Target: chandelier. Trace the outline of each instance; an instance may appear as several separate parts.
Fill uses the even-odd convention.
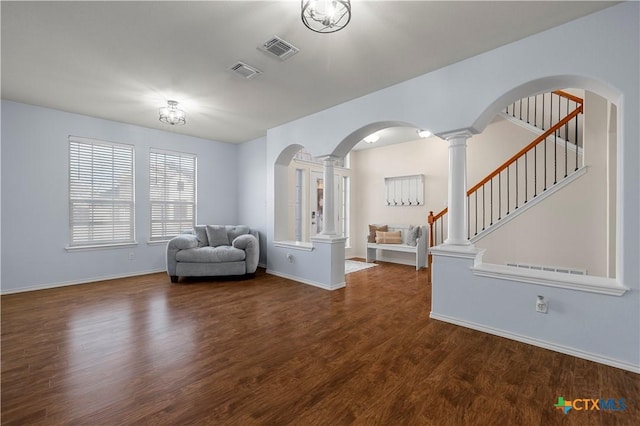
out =
[[[351,16],[351,7],[350,0],[301,0],[301,5],[302,9],[301,16],[303,22],[305,26],[313,31],[321,33],[329,33],[338,31],[345,27],[350,22]]]
[[[186,115],[184,111],[178,107],[178,101],[169,100],[166,107],[160,108],[159,113],[160,114],[159,121],[172,125],[182,125],[186,124]]]

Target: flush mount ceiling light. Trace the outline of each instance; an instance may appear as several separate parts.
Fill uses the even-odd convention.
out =
[[[423,130],[417,130],[418,136],[421,138],[427,138],[431,136],[432,134],[430,131],[422,129]]]
[[[321,33],[330,33],[338,31],[345,27],[350,22],[351,16],[351,7],[350,0],[301,0],[301,5],[302,9],[301,16],[303,22],[305,26],[313,31]]]
[[[160,116],[159,119],[160,121],[171,125],[182,125],[186,124],[186,115],[184,111],[178,107],[178,101],[169,100],[166,107],[162,107],[159,111]]]

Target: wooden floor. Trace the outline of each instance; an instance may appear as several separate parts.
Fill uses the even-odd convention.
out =
[[[640,375],[429,319],[431,289],[425,272],[402,265],[384,264],[347,276],[347,289],[330,292],[265,274],[261,269],[253,280],[190,280],[172,285],[165,273],[48,290],[2,296],[1,424],[154,425],[290,425],[565,425],[640,425]],[[561,395],[566,399],[626,398],[626,411],[570,411],[566,415],[553,407]]]

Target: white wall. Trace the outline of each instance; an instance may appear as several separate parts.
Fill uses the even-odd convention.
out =
[[[597,349],[603,357],[608,356],[629,364],[640,365],[640,299],[636,296],[640,286],[640,167],[639,95],[640,91],[640,5],[635,2],[625,2],[596,13],[405,82],[269,130],[267,134],[268,237],[272,242],[275,206],[274,164],[281,152],[291,144],[299,144],[320,155],[335,152],[343,140],[355,144],[348,136],[371,123],[391,120],[412,123],[415,127],[431,129],[438,135],[462,129],[483,130],[493,116],[509,102],[531,94],[566,87],[590,89],[620,106],[618,182],[618,255],[617,281],[632,290],[622,297],[595,295],[584,296],[579,291],[559,290],[554,302],[570,308],[560,316],[546,315],[547,322],[519,328],[518,323],[527,320],[531,288],[515,282],[498,285],[486,284],[490,290],[482,299],[489,298],[500,307],[510,307],[500,319],[498,327],[508,331],[535,334],[545,333],[554,343],[561,343],[565,333],[552,332],[563,328],[563,317],[569,317],[574,327],[571,343],[577,350],[590,351],[597,345],[589,329],[602,329],[604,319],[614,333],[607,337],[607,345]],[[269,245],[268,267],[278,273],[309,279],[331,265],[319,264],[312,253],[301,256],[295,268],[285,261],[285,251]],[[469,320],[485,321],[486,314],[457,308],[466,305],[466,300],[474,300],[468,288],[446,287],[448,276],[440,276],[445,297],[453,302],[451,307]],[[585,303],[577,308],[576,301]]]
[[[6,101],[2,101],[2,229],[2,293],[96,280],[103,278],[138,274],[165,269],[165,245],[149,245],[148,154],[150,147],[180,151],[197,154],[198,163],[197,222],[207,224],[236,223],[237,215],[236,146],[202,139],[33,106]],[[69,244],[68,179],[68,135],[131,144],[135,146],[136,247],[69,252],[64,249]],[[128,261],[129,252],[134,253],[134,260]]]
[[[607,250],[609,245],[607,232],[607,196],[608,106],[606,100],[587,91],[585,96],[584,129],[584,160],[589,169],[585,175],[518,217],[476,242],[476,246],[487,249],[483,257],[484,262],[501,264],[512,262],[557,267],[562,267],[587,270],[588,275],[608,277],[607,266]],[[563,176],[564,154],[560,148],[558,155],[559,176]],[[553,165],[549,163],[549,172],[553,170]],[[472,141],[471,146],[481,150]],[[554,180],[550,175],[549,182]]]
[[[353,219],[354,250],[355,256],[364,258],[366,254],[365,242],[368,236],[368,224],[425,225],[430,210],[437,212],[444,208],[447,197],[448,168],[447,143],[436,137],[431,137],[378,148],[353,151],[351,155],[355,184],[353,188],[354,197],[357,201],[353,205]],[[385,200],[385,177],[415,175],[416,173],[424,175],[425,190],[424,205],[416,206],[387,206]],[[384,256],[415,263],[415,254],[384,252]]]
[[[237,163],[238,209],[238,223],[247,225],[259,231],[260,237],[260,255],[259,264],[264,267],[266,263],[267,250],[266,193],[267,188],[265,180],[266,170],[266,136],[238,145]]]

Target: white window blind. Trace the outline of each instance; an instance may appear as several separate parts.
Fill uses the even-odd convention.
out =
[[[150,192],[151,226],[150,241],[157,241],[167,240],[187,229],[191,229],[195,225],[196,201],[196,177],[197,159],[195,155],[183,153],[150,149]]]
[[[69,136],[69,189],[70,223],[70,246],[89,246],[131,243],[135,243],[134,226],[134,148],[130,145],[112,143]]]

